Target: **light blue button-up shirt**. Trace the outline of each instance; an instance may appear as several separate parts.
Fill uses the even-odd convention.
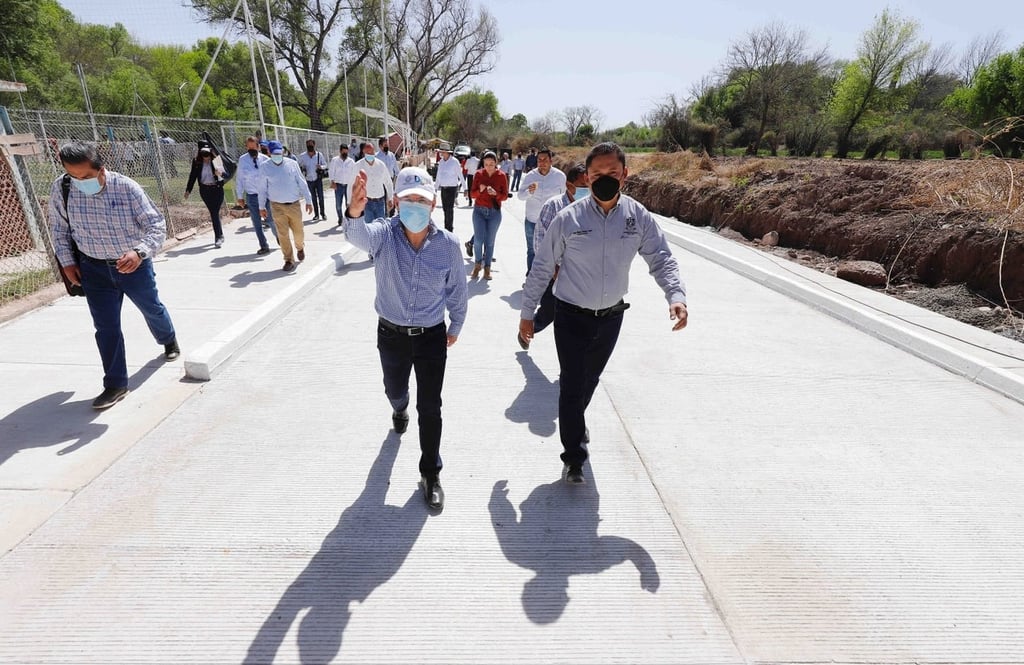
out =
[[[428,233],[419,251],[415,250],[406,237],[398,215],[366,224],[363,217],[351,219],[345,217],[344,228],[349,242],[373,256],[376,282],[375,308],[378,315],[396,325],[420,327],[431,327],[443,322],[446,308],[450,320],[447,335],[458,336],[464,323],[468,308],[467,280],[461,254],[461,244],[455,235],[430,224]]]
[[[686,303],[685,287],[679,275],[678,265],[670,250],[664,234],[648,210],[630,197],[621,194],[618,203],[606,216],[593,198],[589,197],[568,205],[555,216],[536,253],[534,262],[526,281],[521,307],[521,318],[532,321],[540,299],[553,275],[555,266],[562,265],[552,293],[559,299],[579,307],[596,310],[610,307],[620,302],[628,291],[629,268],[637,253],[649,264],[650,272],[664,292],[668,303]]]
[[[317,180],[318,176],[317,167],[320,166],[327,167],[328,164],[320,152],[316,151],[312,156],[307,152],[303,152],[297,155],[296,159],[299,165],[305,174],[305,179],[311,182]]]
[[[265,155],[259,154],[254,158],[246,152],[239,156],[237,161],[238,165],[236,176],[238,189],[246,194],[258,194],[260,190],[262,169],[266,168],[270,162],[269,158]]]
[[[302,200],[308,200],[309,194],[309,189],[297,163],[293,160],[285,158],[279,166],[271,161],[260,167],[262,177],[259,193],[260,209],[266,209],[268,201],[280,203],[290,203]]]

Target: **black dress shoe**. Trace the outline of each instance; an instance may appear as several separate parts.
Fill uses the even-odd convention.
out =
[[[283,266],[282,270],[286,272],[291,272],[295,270],[295,263],[291,261],[286,261]]]
[[[297,252],[297,257],[299,261],[304,261],[305,259],[305,254],[304,249],[299,249]]]
[[[165,349],[164,358],[165,356],[165,361],[172,361],[180,356],[180,349],[176,340],[173,340],[169,343],[164,345]]]
[[[582,466],[578,465],[565,465],[564,469],[565,479],[569,484],[577,485],[586,483],[582,470]]]
[[[397,434],[402,434],[407,431],[409,420],[407,410],[393,412],[392,418],[394,430]]]
[[[444,505],[444,493],[438,477],[431,478],[426,476],[421,476],[420,484],[422,488],[425,501],[431,509],[440,510]]]
[[[473,254],[474,248],[473,241],[466,241],[464,245],[466,253],[469,258],[473,258]]]
[[[269,247],[262,247],[257,251],[257,255],[261,255],[259,256],[265,255],[270,253],[271,251]]]
[[[121,388],[106,388],[92,403],[93,408],[97,410],[103,410],[112,406],[123,399],[129,391],[125,386]]]

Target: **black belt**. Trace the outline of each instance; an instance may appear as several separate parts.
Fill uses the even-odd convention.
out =
[[[100,259],[89,256],[85,254],[79,254],[80,258],[88,261],[93,263],[109,265],[110,266],[116,266],[120,259]]]
[[[272,204],[283,205],[291,205],[298,204],[299,200],[294,200],[296,201],[288,202],[283,202],[271,201]]]
[[[379,318],[380,325],[395,332],[409,336],[417,336],[443,328],[445,324],[443,322],[433,326],[427,327],[421,327],[403,326],[395,324],[383,318]]]
[[[366,200],[376,202],[383,201],[385,200],[385,196],[375,198],[369,197]]]
[[[558,306],[562,307],[571,312],[588,315],[596,317],[606,317],[621,313],[630,307],[630,304],[621,300],[616,304],[607,308],[599,309],[589,309],[577,306],[562,300],[558,300]]]

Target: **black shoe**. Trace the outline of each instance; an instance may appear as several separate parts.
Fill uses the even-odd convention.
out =
[[[256,254],[260,256],[265,255],[270,253],[271,251],[269,247],[261,247],[257,252]]]
[[[97,410],[103,410],[112,406],[123,399],[129,393],[128,388],[106,388],[92,403],[93,408]]]
[[[524,338],[521,333],[517,333],[517,339],[518,343],[522,350],[527,351],[530,346],[530,341]]]
[[[305,259],[305,254],[304,249],[299,249],[297,252],[297,257],[299,261],[304,261]]]
[[[585,444],[589,444],[590,442],[590,438],[589,429],[590,428],[586,427],[585,428],[584,434],[581,440],[581,443]]]
[[[172,361],[180,356],[180,349],[176,340],[173,340],[169,343],[164,345],[165,351],[164,356],[166,361]]]
[[[570,465],[564,465],[564,473],[566,482],[576,485],[585,484],[586,481],[582,470],[582,466],[578,465],[568,466]]]
[[[409,424],[409,418],[407,410],[393,412],[392,418],[394,430],[397,434],[402,434],[406,432]]]
[[[444,493],[438,477],[430,478],[426,476],[421,476],[420,484],[422,488],[425,501],[430,508],[437,510],[442,509],[444,505]]]
[[[467,241],[464,245],[466,253],[469,258],[473,258],[473,250],[474,250],[472,241]]]
[[[291,272],[295,270],[295,266],[294,262],[290,261],[286,261],[283,266],[282,270],[286,272]]]

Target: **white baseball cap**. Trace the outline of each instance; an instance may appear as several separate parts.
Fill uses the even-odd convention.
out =
[[[400,172],[396,180],[395,190],[396,196],[400,198],[404,196],[415,194],[431,200],[435,200],[435,188],[433,179],[425,169],[418,167],[405,167]]]

